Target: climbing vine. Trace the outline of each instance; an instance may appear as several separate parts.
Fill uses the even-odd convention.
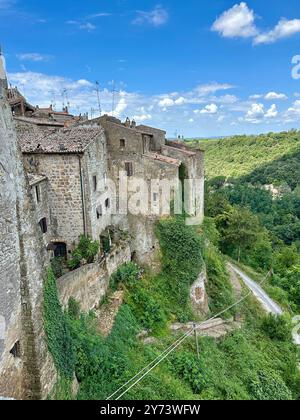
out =
[[[66,378],[73,378],[75,360],[71,337],[68,322],[59,301],[55,277],[51,268],[49,267],[44,285],[44,325],[49,351],[52,354],[55,365],[59,373]]]

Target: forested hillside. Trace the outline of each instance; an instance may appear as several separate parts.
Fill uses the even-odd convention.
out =
[[[99,332],[96,312],[81,313],[77,302],[70,299],[68,311],[64,313],[59,305],[54,276],[50,269],[45,285],[45,323],[47,327],[49,347],[60,375],[54,394],[50,397],[56,399],[71,399],[71,384],[75,374],[79,384],[78,399],[102,401],[113,394],[113,400],[122,392],[113,393],[162,354],[179,337],[183,338],[183,331],[177,335],[171,329],[171,324],[177,321],[184,323],[197,320],[189,299],[189,290],[203,266],[207,265],[209,307],[210,311],[208,317],[230,307],[236,299],[226,269],[225,260],[216,245],[219,241],[213,222],[208,219],[201,228],[187,226],[183,217],[164,218],[158,223],[157,230],[162,252],[162,271],[157,275],[132,263],[122,266],[111,278],[107,302],[100,302],[100,308],[109,304],[109,295],[118,290],[124,291],[124,301],[120,308],[111,333],[106,337]],[[292,344],[289,320],[285,318],[276,319],[265,316],[255,299],[248,296],[242,304],[223,314],[227,318],[235,314],[244,321],[240,326],[221,338],[199,337],[200,355],[198,359],[193,335],[186,339],[155,368],[147,373],[135,386],[122,389],[125,393],[121,399],[130,400],[289,400],[299,398],[300,376],[297,367],[296,347]]]
[[[226,254],[262,272],[272,269],[274,274],[269,285],[269,293],[290,311],[299,312],[300,306],[300,131],[293,131],[256,136],[238,136],[215,141],[191,142],[192,146],[206,149],[206,169],[207,173],[206,194],[206,215],[214,219],[221,237],[220,244],[222,251]]]
[[[198,147],[206,151],[206,173],[209,180],[222,175],[228,178],[235,178],[245,176],[248,181],[253,182],[260,182],[264,184],[284,183],[288,184],[291,188],[295,188],[300,177],[300,131],[294,131],[264,134],[259,136],[236,136],[219,140],[192,141],[188,143],[193,147]]]

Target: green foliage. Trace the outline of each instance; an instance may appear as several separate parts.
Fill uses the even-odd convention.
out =
[[[277,316],[270,314],[263,319],[261,327],[264,332],[273,340],[286,341],[292,341],[291,326],[290,320],[283,316]]]
[[[292,131],[287,132],[263,134],[259,136],[236,136],[214,141],[201,141],[190,143],[193,147],[204,149],[206,153],[206,173],[209,179],[223,177],[227,179],[245,177],[245,181],[253,183],[282,185],[284,182],[293,189],[299,184],[300,174],[300,131]]]
[[[48,268],[47,275],[44,285],[44,326],[47,338],[48,348],[53,357],[54,362],[57,369],[63,377],[71,379],[73,377],[74,369],[74,356],[71,337],[70,336],[69,326],[60,304],[57,292],[56,280],[51,268]]]
[[[54,276],[57,278],[61,277],[63,274],[64,261],[63,258],[59,257],[54,257],[51,261],[51,266]]]
[[[252,380],[249,386],[249,390],[253,396],[257,400],[293,400],[292,394],[286,384],[280,376],[273,371],[262,371],[257,374],[256,378]]]
[[[234,298],[232,286],[229,279],[224,258],[217,248],[211,244],[207,244],[204,255],[207,269],[207,286],[206,290],[209,298],[209,307],[212,313],[215,314],[228,307],[234,303]],[[235,313],[233,309],[224,314],[224,317],[229,317]]]
[[[189,297],[189,288],[197,278],[204,264],[202,254],[203,242],[200,236],[193,227],[186,225],[184,217],[164,218],[158,223],[157,230],[163,256],[162,261],[162,274],[166,281],[167,286],[172,294],[178,306],[184,308],[188,305]]]
[[[206,386],[207,382],[204,364],[202,359],[199,360],[194,352],[188,351],[181,351],[173,356],[171,362],[172,370],[181,378],[188,383],[194,393],[197,394],[204,390]]]
[[[140,271],[139,267],[135,264],[131,262],[132,263],[125,264],[119,267],[117,271],[111,276],[110,281],[110,288],[112,291],[116,291],[119,287],[121,285],[133,285],[137,281],[140,276]]]
[[[72,253],[72,258],[68,261],[69,268],[73,270],[79,267],[82,260],[85,260],[87,264],[95,262],[94,261],[95,257],[99,251],[99,249],[100,245],[98,241],[93,241],[90,237],[82,235],[81,234],[80,239],[80,240],[78,245]]]
[[[54,386],[53,391],[52,389],[51,395],[49,395],[47,399],[50,400],[62,400],[69,401],[74,400],[74,396],[72,394],[72,380],[64,377],[59,377],[59,378]]]
[[[68,313],[69,317],[76,319],[78,319],[80,315],[80,304],[72,297],[71,297],[68,302]]]

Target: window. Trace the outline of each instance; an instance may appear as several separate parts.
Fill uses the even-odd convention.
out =
[[[128,178],[129,177],[133,176],[133,163],[131,162],[125,162],[125,170],[127,174]]]
[[[110,202],[109,198],[105,200],[105,205],[106,209],[109,209],[110,207]]]
[[[43,234],[47,233],[47,222],[46,218],[44,218],[40,220],[39,224]]]
[[[126,140],[122,139],[120,141],[120,149],[124,149],[125,147],[125,141]]]
[[[14,345],[12,349],[11,348],[10,352],[13,356],[15,358],[20,358],[21,356],[21,348],[20,343],[18,340]]]
[[[40,189],[39,185],[36,185],[35,188],[36,199],[38,203],[41,201],[40,193]]]
[[[97,176],[93,176],[93,184],[94,192],[98,191],[97,190]]]
[[[102,206],[100,205],[99,205],[96,210],[97,219],[100,219],[103,214],[102,210]]]
[[[157,193],[153,193],[153,200],[154,204],[157,204],[159,196],[159,194]]]

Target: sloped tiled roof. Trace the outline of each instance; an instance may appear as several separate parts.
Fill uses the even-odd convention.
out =
[[[44,118],[40,118],[26,117],[15,116],[14,119],[14,120],[31,124],[36,125],[54,126],[57,127],[63,127],[64,125],[65,124],[61,123]]]
[[[88,146],[98,135],[102,133],[103,129],[99,127],[92,126],[76,126],[78,127],[65,128],[51,133],[35,132],[26,132],[18,131],[18,139],[23,153],[36,153],[52,154],[60,153],[58,154],[75,153],[83,153]]]

